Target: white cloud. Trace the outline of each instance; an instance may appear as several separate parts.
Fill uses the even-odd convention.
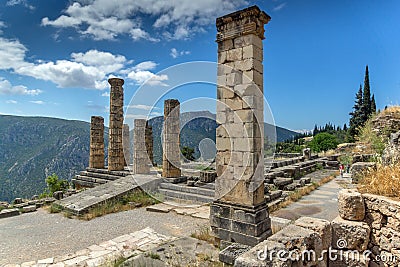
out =
[[[0,69],[6,70],[9,69],[17,68],[26,64],[24,61],[25,55],[27,48],[17,40],[13,40],[0,37]]]
[[[9,104],[17,104],[18,102],[14,100],[7,100],[6,103]]]
[[[29,10],[33,10],[36,8],[32,5],[28,4],[29,3],[25,0],[11,0],[7,1],[6,5],[9,6],[21,5],[25,7],[31,9]]]
[[[110,97],[110,93],[109,92],[105,92],[101,94],[101,96],[106,97]]]
[[[128,107],[130,108],[134,108],[148,111],[150,110],[154,110],[154,109],[156,110],[160,108],[156,107],[155,107],[147,105],[137,104],[139,105],[133,105]]]
[[[133,67],[134,70],[139,71],[149,70],[153,70],[158,64],[152,61],[145,61],[143,62],[142,62]]]
[[[101,0],[76,0],[68,6],[64,13],[54,20],[51,20],[47,17],[42,19],[42,26],[51,26],[59,28],[66,28],[71,27],[76,29],[79,34],[91,37],[96,40],[111,40],[123,35],[128,35],[134,40],[145,39],[151,41],[160,41],[153,36],[163,36],[168,39],[184,39],[188,38],[195,33],[204,30],[203,27],[214,23],[216,17],[228,13],[248,4],[246,0],[207,0],[197,1],[179,0],[171,1],[149,0],[121,0],[117,1]],[[165,34],[158,35],[154,34],[150,35],[141,25],[142,16],[147,16],[146,19],[153,19],[153,29]]]
[[[176,58],[183,55],[189,55],[190,53],[190,51],[179,51],[175,48],[172,48],[170,54],[172,58]]]
[[[274,7],[273,10],[274,11],[278,11],[282,9],[286,6],[286,2],[284,2],[280,4],[279,5]]]
[[[134,70],[129,73],[127,77],[132,80],[136,82],[136,84],[144,84],[144,83],[148,84],[152,86],[160,85],[163,86],[168,86],[162,81],[167,81],[169,77],[165,74],[159,75],[157,75],[149,71],[134,71]]]
[[[39,100],[37,101],[28,101],[31,103],[39,105],[43,105],[46,103],[43,101]]]
[[[159,116],[164,115],[160,112],[151,112],[150,115],[153,116]]]
[[[106,73],[110,73],[115,72],[123,68],[127,61],[125,57],[121,55],[114,55],[108,52],[104,52],[96,50],[90,50],[84,53],[72,53],[71,56],[75,62],[79,62],[84,64],[88,66],[95,66],[99,68]]]
[[[22,85],[13,86],[9,81],[1,77],[0,78],[0,94],[7,95],[29,95],[34,96],[39,94],[43,92],[42,91],[38,89],[35,89],[31,90],[26,87]]]

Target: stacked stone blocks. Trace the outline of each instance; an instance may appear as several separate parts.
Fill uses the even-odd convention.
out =
[[[150,171],[150,165],[151,163],[147,152],[145,136],[146,127],[147,121],[144,119],[134,119],[134,154],[133,170],[135,174],[148,174]]]
[[[166,178],[176,178],[181,176],[180,163],[180,136],[179,138],[180,130],[180,104],[178,100],[174,99],[169,99],[164,101],[164,121],[162,137],[163,155],[163,167],[162,176]]]
[[[117,78],[110,78],[108,81],[111,86],[110,95],[110,109],[109,132],[108,162],[108,171],[117,171],[124,170],[125,161],[124,157],[123,144],[123,100],[124,102],[123,93],[123,88],[124,80]]]
[[[99,116],[92,116],[91,118],[90,137],[90,149],[89,164],[89,168],[95,168],[100,169],[104,168],[104,118]]]
[[[130,132],[129,125],[127,124],[123,124],[123,149],[125,162],[124,165],[128,167],[131,161],[131,149]]]

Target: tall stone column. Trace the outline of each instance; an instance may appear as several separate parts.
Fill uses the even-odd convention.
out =
[[[123,135],[122,137],[123,129],[123,88],[124,80],[117,78],[110,78],[108,81],[111,86],[110,95],[110,108],[109,131],[108,161],[108,171],[117,171],[124,170],[124,162],[125,164],[123,149]]]
[[[127,124],[123,124],[123,146],[124,158],[125,160],[124,165],[127,166],[130,164],[131,160],[131,147],[130,136],[130,132],[129,125]]]
[[[176,178],[181,176],[180,163],[180,140],[179,136],[180,130],[180,104],[178,100],[174,99],[169,99],[164,101],[164,114],[163,141],[163,168],[162,177],[169,178]]]
[[[104,153],[104,118],[99,116],[92,116],[91,118],[90,135],[90,151],[89,164],[89,168],[94,168],[103,169],[104,167],[104,160],[105,162]]]
[[[153,135],[152,126],[149,125],[147,121],[146,125],[145,136],[145,141],[147,153],[151,164],[152,166],[156,165],[154,163],[153,146]]]
[[[264,39],[264,24],[268,23],[270,17],[255,6],[216,19],[217,31],[218,55],[217,98],[217,124],[216,143],[217,151],[216,160],[217,172],[215,200],[211,206],[210,218],[213,231],[221,240],[224,245],[234,242],[250,245],[254,245],[262,241],[272,234],[270,221],[266,203],[264,199],[264,166],[263,143],[264,137],[263,120],[263,52],[262,39]]]
[[[146,120],[144,119],[135,119],[134,122],[134,153],[133,170],[135,174],[148,174],[150,171],[149,158],[147,153],[145,136],[146,126]]]

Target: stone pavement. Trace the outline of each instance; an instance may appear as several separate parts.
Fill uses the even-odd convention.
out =
[[[179,215],[185,215],[190,216],[194,218],[205,219],[209,220],[210,209],[209,205],[192,205],[194,204],[189,205],[173,202],[163,202],[165,203],[161,203],[147,207],[146,211],[167,213],[172,211]]]
[[[331,181],[325,184],[313,191],[308,195],[304,196],[298,201],[291,204],[285,208],[278,210],[271,215],[278,217],[291,220],[295,220],[303,216],[313,217],[317,218],[324,219],[331,221],[338,216],[338,208],[337,195],[339,191],[343,188],[349,187],[351,183],[351,177],[346,173],[343,178],[338,176]]]
[[[129,175],[113,181],[83,191],[79,193],[63,199],[54,203],[55,204],[60,206],[76,215],[80,215],[84,213],[89,209],[106,201],[108,201],[133,191],[140,187],[145,189],[154,191],[162,180],[162,179],[154,175]]]
[[[173,240],[177,238],[174,237],[162,235],[148,227],[142,230],[116,237],[116,238],[94,245],[70,254],[33,261],[25,262],[21,264],[6,264],[5,267],[28,267],[33,266],[42,267],[87,266],[97,266],[106,265],[113,266],[114,262],[121,258],[127,258],[139,255],[160,245]]]

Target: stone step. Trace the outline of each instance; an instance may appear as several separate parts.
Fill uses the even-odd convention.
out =
[[[185,185],[176,184],[168,183],[161,183],[160,185],[160,189],[166,189],[168,190],[181,192],[193,194],[197,195],[201,195],[205,196],[214,197],[215,194],[214,190],[204,188],[200,187],[193,187]]]
[[[293,183],[293,179],[291,178],[277,177],[279,178],[275,178],[273,182],[275,186],[278,186],[276,187],[281,188],[292,183]]]
[[[130,173],[128,169],[126,169],[122,171],[109,171],[108,169],[104,169],[90,168],[89,167],[85,169],[87,170],[85,171],[89,172],[100,173],[111,175],[124,177],[128,175],[130,175]]]
[[[75,183],[76,183],[80,185],[85,184],[91,184],[95,186],[97,185],[104,184],[111,181],[112,180],[108,180],[99,178],[95,178],[86,176],[77,175],[76,177],[72,179],[75,185]]]
[[[80,176],[86,176],[96,178],[100,178],[106,180],[115,180],[125,176],[107,174],[99,172],[83,171],[81,171],[80,174]]]
[[[165,198],[165,200],[177,200],[179,203],[179,200],[188,201],[195,203],[210,203],[213,201],[213,197],[201,195],[185,192],[172,190],[166,189],[161,189],[160,187],[159,191]]]

